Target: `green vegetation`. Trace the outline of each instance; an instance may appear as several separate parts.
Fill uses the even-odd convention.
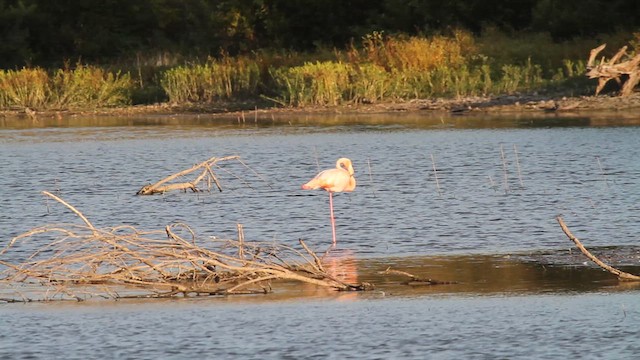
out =
[[[477,37],[466,31],[456,31],[450,36],[417,37],[413,36],[386,36],[378,31],[364,37],[359,44],[352,44],[344,50],[322,51],[317,54],[289,52],[285,55],[265,52],[248,56],[231,56],[224,54],[217,58],[210,57],[201,62],[195,61],[180,65],[141,66],[129,71],[108,71],[96,66],[77,65],[49,72],[37,67],[0,71],[0,109],[66,109],[117,106],[131,104],[138,98],[138,103],[154,103],[159,98],[174,104],[255,103],[266,100],[282,106],[330,106],[435,97],[453,97],[495,95],[534,92],[560,92],[564,94],[584,94],[593,92],[593,84],[585,78],[585,60],[590,49],[599,44],[594,40],[559,44],[538,34],[520,34],[519,40],[498,33]],[[622,35],[618,34],[608,39],[611,43],[621,42]],[[157,93],[146,101],[138,94]],[[537,49],[545,49],[547,56],[541,57]],[[307,61],[315,55],[323,61]],[[636,34],[631,44],[638,41],[640,34]]]
[[[131,103],[132,84],[129,74],[124,74],[109,72],[97,67],[79,65],[74,69],[59,69],[51,74],[40,68],[24,68],[20,70],[0,70],[0,108],[5,109],[25,108],[44,109],[66,109],[100,107],[126,105]]]
[[[585,64],[590,49],[607,42],[607,57],[627,43],[633,52],[639,44],[640,15],[640,2],[633,0],[596,1],[592,0],[525,0],[511,3],[497,0],[446,2],[432,0],[328,1],[300,0],[187,0],[178,2],[169,0],[54,2],[42,0],[0,0],[0,109],[71,109],[169,102],[175,104],[216,104],[241,103],[250,108],[265,101],[284,106],[329,106],[435,97],[455,97],[540,92],[554,92],[571,95],[591,93],[595,84],[584,78]]]
[[[259,83],[260,73],[259,65],[257,61],[241,57],[237,58],[225,57],[220,61],[210,58],[203,64],[198,64],[176,67],[162,73],[160,83],[172,103],[201,102],[209,103],[221,100],[231,100],[257,96],[257,87]]]

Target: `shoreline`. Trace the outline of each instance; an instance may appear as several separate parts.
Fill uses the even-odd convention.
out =
[[[539,115],[594,114],[601,113],[640,117],[640,113],[632,110],[640,109],[640,91],[625,97],[609,95],[589,96],[574,96],[506,95],[487,97],[479,97],[416,99],[404,101],[363,104],[349,104],[333,106],[285,107],[257,106],[251,103],[177,104],[162,103],[150,105],[136,105],[112,108],[51,110],[37,111],[26,109],[0,111],[0,119],[61,119],[87,116],[96,117],[125,117],[184,116],[209,116],[213,118],[229,118],[234,119],[270,116],[309,115],[364,115],[405,113],[428,114],[443,116],[470,115],[504,115],[513,114]]]

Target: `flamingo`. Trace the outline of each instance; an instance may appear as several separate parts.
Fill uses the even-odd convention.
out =
[[[356,181],[354,177],[354,171],[351,160],[347,158],[341,158],[337,160],[335,168],[325,170],[320,172],[312,179],[308,182],[302,185],[302,189],[308,190],[323,189],[329,193],[330,214],[332,227],[333,243],[334,247],[336,244],[336,236],[335,221],[333,207],[333,192],[350,192],[354,190],[356,186]]]

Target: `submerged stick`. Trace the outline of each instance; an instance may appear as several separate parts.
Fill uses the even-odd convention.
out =
[[[600,260],[595,256],[588,251],[582,244],[570,231],[564,222],[561,216],[557,216],[556,218],[563,231],[569,239],[575,243],[576,247],[588,258],[600,267],[605,270],[617,276],[620,280],[627,281],[640,281],[640,276],[635,275],[628,273],[622,271],[606,264]]]
[[[436,166],[434,157],[433,153],[431,153],[431,157],[433,170],[435,179],[436,186],[437,188],[438,194],[441,198],[442,195],[437,174]]]
[[[522,178],[520,165],[518,153],[516,144],[514,144],[513,147],[515,157],[517,172],[520,184],[522,188],[524,188],[524,184]]]
[[[508,193],[509,189],[508,182],[508,173],[507,168],[505,155],[503,146],[501,143],[500,147],[503,169],[504,185],[505,193]]]
[[[372,190],[373,196],[376,197],[375,190],[373,186],[372,172],[371,168],[370,159],[367,159],[368,169],[369,173],[369,177]]]
[[[443,281],[431,279],[424,279],[407,272],[398,270],[394,270],[389,267],[384,271],[377,272],[380,274],[386,275],[391,274],[406,276],[412,279],[404,284],[408,285],[443,285],[456,284],[456,282],[450,281]]]
[[[596,156],[596,159],[602,176],[604,181],[607,188],[608,190],[609,188],[609,187],[606,175],[604,171],[601,163],[600,158],[599,156]]]

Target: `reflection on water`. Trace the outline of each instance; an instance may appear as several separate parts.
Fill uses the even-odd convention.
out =
[[[358,259],[355,252],[347,249],[331,248],[320,260],[326,272],[334,278],[345,283],[356,285],[365,282],[375,285],[373,290],[364,292],[348,291],[336,291],[332,289],[294,281],[276,281],[272,284],[273,292],[267,295],[251,296],[212,297],[211,301],[254,303],[274,302],[304,298],[351,300],[387,297],[412,297],[428,295],[459,295],[472,296],[552,294],[565,294],[602,291],[612,292],[617,291],[640,290],[640,282],[619,282],[615,276],[597,267],[580,254],[567,251],[544,252],[494,255],[463,255],[427,257],[417,256],[364,259]],[[594,250],[601,258],[624,264],[621,269],[631,273],[640,274],[640,247],[608,247]],[[42,298],[42,292],[28,287],[6,287],[2,285],[0,289],[0,299],[11,299],[20,300],[25,296],[34,299]],[[104,293],[102,289],[84,285],[78,288],[71,288],[72,292],[78,294],[91,294]],[[133,290],[123,288],[116,291],[123,295]],[[94,295],[87,295],[86,299],[101,300]],[[432,280],[433,284],[413,279]]]
[[[321,262],[327,274],[340,281],[349,284],[358,284],[359,282],[358,270],[356,260],[356,253],[350,250],[331,247],[324,255],[321,259]]]
[[[20,130],[80,128],[100,128],[104,130],[111,128],[128,128],[133,130],[142,127],[146,130],[153,128],[167,128],[175,131],[200,128],[228,130],[229,129],[247,129],[279,127],[328,127],[343,126],[386,127],[422,129],[450,128],[448,129],[528,128],[594,126],[640,126],[640,117],[632,113],[606,113],[585,115],[568,113],[559,113],[551,116],[537,113],[527,113],[495,115],[478,114],[458,115],[432,115],[421,113],[355,114],[338,114],[334,113],[318,114],[268,114],[260,113],[256,116],[247,116],[243,119],[239,116],[227,116],[200,114],[172,114],[141,116],[90,116],[55,118],[46,117],[34,119],[28,118],[0,118],[0,130]]]

